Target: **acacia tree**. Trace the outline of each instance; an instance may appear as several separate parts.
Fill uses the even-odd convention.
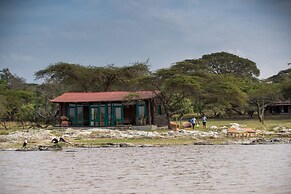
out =
[[[173,115],[178,114],[185,113],[185,110],[190,108],[184,105],[189,103],[189,99],[193,100],[193,91],[199,92],[200,84],[197,77],[183,74],[172,68],[167,69],[161,69],[157,71],[149,76],[145,77],[141,80],[140,79],[140,83],[145,89],[150,89],[156,92],[157,91],[157,95],[165,113],[169,129],[171,128],[170,123],[171,119]]]
[[[35,120],[36,115],[35,114],[35,104],[29,103],[28,104],[24,104],[20,107],[17,115],[21,122],[23,130],[25,126],[24,123],[25,121],[34,122]]]
[[[34,96],[33,89],[32,91],[33,86],[26,84],[23,78],[18,77],[17,75],[13,74],[7,68],[0,71],[0,89],[1,103],[0,101],[1,107],[1,122],[5,129],[6,128],[7,128],[6,122],[9,121],[15,121],[19,120],[20,107],[30,103],[34,103]],[[27,118],[22,118],[25,119]]]
[[[244,61],[245,59],[226,53],[216,53],[214,59],[212,55],[204,58],[198,59],[190,59],[182,61],[177,63],[171,67],[173,73],[178,72],[185,75],[198,77],[201,86],[199,91],[193,91],[192,94],[195,98],[193,98],[196,109],[199,112],[203,112],[205,111],[213,113],[214,117],[220,115],[220,113],[224,113],[231,110],[237,112],[241,114],[241,109],[246,106],[247,96],[242,87],[242,82],[244,78],[233,73],[228,73],[236,70],[230,65],[228,65],[233,63],[234,59],[238,61]],[[224,61],[224,65],[216,66],[217,71],[214,71],[214,65],[210,65],[219,58],[217,57],[218,55],[220,60]],[[253,75],[248,69],[242,69],[240,73],[247,75]],[[231,55],[232,57],[227,58],[223,59],[224,55],[228,56]]]
[[[222,75],[210,74],[204,81],[203,87],[204,95],[204,99],[202,99],[202,103],[205,104],[205,109],[212,113],[214,117],[218,117],[229,111],[233,111],[241,114],[241,109],[246,106],[248,99],[247,94],[242,90],[241,86],[241,82],[242,81],[231,75]]]
[[[82,66],[77,64],[61,63],[54,64],[47,67],[46,69],[38,71],[35,75],[36,79],[45,78],[47,82],[56,81],[65,85],[68,91],[84,91],[82,92],[110,91],[123,89],[125,87],[130,87],[129,82],[133,80],[138,76],[145,74],[149,74],[149,68],[147,64],[138,62],[133,64],[133,65],[121,67],[117,67],[113,65],[109,65],[104,67],[90,66]]]
[[[9,113],[8,104],[7,100],[6,100],[5,96],[1,95],[0,96],[0,122],[1,126],[5,128],[5,129],[9,129],[7,127],[7,118]]]
[[[269,82],[277,83],[279,84],[282,90],[282,94],[285,100],[286,99],[291,99],[291,68],[288,68],[288,69],[280,71],[279,73],[275,75],[269,78],[265,80]]]
[[[249,91],[250,102],[255,104],[257,108],[258,116],[259,120],[263,125],[264,123],[264,115],[266,107],[275,101],[281,98],[282,97],[280,89],[280,87],[278,87],[278,84],[262,82],[258,82],[254,83]]]
[[[98,84],[101,83],[101,69],[97,67],[87,66],[89,67],[82,66],[78,64],[74,64],[64,63],[60,62],[60,63],[49,65],[46,69],[36,72],[35,75],[36,79],[39,79],[44,78],[46,82],[50,83],[54,81],[54,82],[58,82],[61,83],[66,86],[67,90],[81,91],[88,92],[97,88],[99,88],[102,86]]]
[[[260,72],[256,65],[256,63],[248,59],[237,56],[236,55],[225,52],[217,52],[219,53],[215,53],[204,55],[202,56],[202,60],[205,60],[207,64],[208,68],[210,68],[211,73],[218,74],[231,74],[237,76],[241,78],[248,78],[255,77],[259,76]]]

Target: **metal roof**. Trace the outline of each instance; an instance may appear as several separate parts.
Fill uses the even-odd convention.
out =
[[[88,93],[80,92],[71,92],[65,93],[60,96],[55,98],[55,99],[50,100],[51,102],[55,103],[68,102],[66,103],[73,102],[109,102],[126,101],[129,96],[131,100],[150,99],[156,96],[157,92],[151,91],[139,91],[135,92],[123,91],[116,91],[112,92],[92,92]]]

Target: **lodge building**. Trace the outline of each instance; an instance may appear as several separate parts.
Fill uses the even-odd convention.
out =
[[[59,116],[66,116],[69,121],[69,126],[108,127],[108,126],[129,125],[155,125],[159,123],[161,114],[161,108],[156,97],[158,92],[154,91],[139,91],[135,92],[121,91],[117,91],[113,92],[93,92],[89,93],[79,92],[73,92],[65,93],[58,97],[49,101],[59,104]]]
[[[291,100],[285,100],[283,101],[277,101],[270,104],[268,106],[266,109],[266,114],[280,114],[282,115],[287,114],[291,114]]]

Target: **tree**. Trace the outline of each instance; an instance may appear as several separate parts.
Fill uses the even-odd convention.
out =
[[[214,116],[218,116],[223,114],[228,111],[233,111],[237,112],[241,114],[241,109],[245,106],[247,101],[247,97],[246,93],[242,89],[241,84],[243,80],[241,77],[237,77],[235,74],[223,72],[218,74],[213,72],[213,68],[206,59],[189,59],[179,62],[178,62],[171,67],[172,71],[171,72],[173,75],[178,72],[178,73],[190,76],[194,76],[199,82],[201,86],[199,91],[192,91],[194,97],[193,99],[194,107],[201,113],[205,111],[213,113]],[[227,63],[227,59],[225,59],[225,63]]]
[[[255,63],[252,61],[248,59],[237,56],[236,55],[225,52],[217,52],[219,53],[215,53],[204,55],[202,56],[202,60],[206,61],[208,67],[210,68],[210,72],[216,74],[231,74],[235,76],[237,76],[241,78],[248,78],[255,77],[259,76],[260,72]]]
[[[6,124],[9,111],[8,108],[8,103],[5,97],[6,96],[0,95],[0,123],[5,129],[9,129],[7,128],[7,124]]]
[[[261,123],[264,124],[264,114],[266,107],[275,101],[280,99],[282,96],[280,90],[280,86],[279,88],[278,84],[262,82],[256,82],[255,84],[254,82],[249,92],[250,102],[255,104],[257,108],[258,116]]]
[[[113,65],[109,65],[104,67],[88,66],[82,66],[77,64],[61,63],[54,64],[47,67],[46,69],[38,71],[35,75],[37,79],[45,78],[48,83],[53,81],[61,83],[65,85],[68,91],[79,91],[88,92],[105,91],[122,90],[125,88],[130,88],[131,84],[130,83],[137,77],[149,73],[149,68],[147,64],[138,62],[130,66],[117,67]]]
[[[21,78],[14,74],[12,74],[8,68],[3,68],[5,69],[0,70],[0,80],[5,83],[8,89],[19,89],[17,90],[25,89],[25,84],[26,86],[25,79]]]
[[[288,68],[288,69],[280,71],[279,73],[266,79],[267,82],[278,83],[280,86],[282,90],[282,94],[285,100],[286,99],[291,99],[291,68]]]
[[[23,128],[24,130],[24,123],[25,121],[29,121],[31,122],[35,121],[35,105],[31,103],[27,103],[29,104],[23,104],[19,109],[18,113],[18,117],[20,120]]]
[[[157,71],[151,75],[144,78],[141,83],[146,89],[150,89],[154,91],[158,91],[157,95],[165,113],[168,124],[168,128],[170,129],[170,125],[171,117],[176,114],[180,114],[185,113],[185,110],[189,107],[185,107],[185,104],[188,104],[189,99],[193,99],[194,94],[193,91],[198,93],[200,85],[197,77],[193,76],[186,75],[178,72],[175,68],[171,68],[167,69],[161,69]]]
[[[210,74],[205,80],[203,86],[204,94],[204,99],[202,99],[206,109],[212,112],[214,117],[222,116],[225,112],[232,111],[236,112],[241,114],[241,109],[246,106],[248,99],[247,95],[242,89],[241,84],[241,80],[231,75],[222,75]]]
[[[96,89],[96,87],[98,88],[101,78],[100,73],[101,75],[101,70],[100,68],[96,68],[91,66],[85,67],[78,64],[74,64],[64,63],[60,62],[55,64],[49,65],[46,69],[36,72],[35,75],[36,79],[46,78],[45,79],[46,83],[57,82],[61,83],[65,85],[68,91],[72,90],[76,91],[80,91],[89,92]]]
[[[16,75],[12,74],[9,70],[10,69],[3,69],[0,73],[0,94],[1,98],[0,102],[1,110],[0,116],[1,114],[1,122],[4,127],[7,128],[6,122],[11,121],[17,121],[19,118],[19,114],[22,106],[33,102],[34,100],[34,95],[33,90],[34,86],[29,84],[26,84],[24,79],[19,77]]]

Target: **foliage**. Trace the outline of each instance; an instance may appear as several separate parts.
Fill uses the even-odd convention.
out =
[[[238,110],[245,106],[248,100],[247,95],[241,88],[241,82],[242,81],[231,75],[221,75],[211,74],[205,82],[204,87],[204,93],[206,94],[204,100],[205,108],[211,111],[215,117],[222,115],[227,111],[233,110],[239,112]]]
[[[36,79],[45,78],[46,82],[52,82],[52,81],[61,83],[65,85],[68,91],[96,92],[97,91],[108,91],[119,90],[125,87],[130,89],[131,83],[138,77],[149,73],[149,68],[147,64],[138,62],[130,66],[117,67],[113,65],[109,65],[104,67],[90,66],[82,66],[78,64],[74,64],[64,63],[61,62],[56,64],[51,65],[45,69],[39,71],[35,73]]]
[[[272,76],[265,81],[276,83],[278,83],[279,84],[282,90],[282,94],[285,100],[286,99],[291,99],[291,68],[288,68],[288,69],[280,71],[279,73],[273,76]]]
[[[33,122],[35,121],[35,105],[31,103],[27,103],[29,104],[24,104],[20,106],[18,113],[18,117],[21,121],[23,127],[24,129],[24,121],[28,121]]]
[[[260,122],[264,123],[264,113],[267,106],[273,102],[278,100],[283,97],[282,96],[281,93],[280,88],[278,85],[278,84],[262,82],[261,80],[261,82],[257,82],[253,83],[252,87],[249,91],[249,94],[250,102],[255,104],[256,105],[259,118]]]
[[[174,63],[168,68],[159,69],[154,72],[149,71],[148,61],[142,62],[137,62],[126,66],[118,67],[114,65],[100,66],[86,66],[61,62],[49,65],[48,67],[35,73],[36,79],[44,79],[43,83],[39,84],[27,84],[24,79],[10,72],[8,68],[0,70],[0,113],[1,125],[5,125],[6,121],[29,121],[45,123],[54,123],[56,118],[58,106],[48,101],[65,92],[72,91],[79,92],[118,91],[130,91],[147,90],[158,91],[157,95],[169,122],[174,115],[181,119],[185,114],[200,114],[205,113],[209,116],[216,117],[221,117],[226,114],[231,114],[235,113],[242,114],[256,110],[259,114],[259,119],[263,122],[264,117],[263,113],[267,105],[272,102],[279,99],[291,99],[291,69],[282,70],[278,74],[268,78],[265,82],[257,79],[260,72],[256,65],[253,61],[225,52],[220,52],[204,55],[198,59],[188,59]],[[128,101],[138,96],[130,95]]]
[[[34,103],[35,99],[35,96],[33,91],[34,85],[26,84],[23,78],[19,78],[17,75],[13,75],[8,69],[3,69],[0,73],[0,89],[1,87],[0,94],[1,98],[0,102],[1,110],[1,125],[7,129],[6,122],[11,121],[18,121],[16,120],[27,121],[32,119],[28,115],[27,109],[23,110],[21,109],[24,107]]]
[[[207,65],[210,69],[212,73],[217,74],[230,74],[243,78],[248,78],[255,77],[259,76],[260,72],[255,63],[252,61],[248,59],[236,56],[236,55],[225,52],[217,52],[219,53],[215,53],[204,55],[203,54],[202,59],[206,61]]]
[[[6,119],[8,116],[9,111],[8,102],[5,96],[1,95],[0,96],[0,124],[6,129],[7,129],[6,120]]]
[[[160,69],[150,77],[146,77],[143,83],[146,82],[149,87],[156,91],[159,91],[158,98],[159,98],[168,121],[168,127],[170,127],[170,120],[173,115],[178,114],[184,114],[187,112],[184,110],[188,109],[188,106],[184,106],[189,104],[189,99],[193,99],[192,96],[195,93],[192,91],[198,91],[200,87],[200,84],[196,77],[187,75],[180,72],[174,68],[167,69]]]
[[[25,89],[25,79],[21,78],[14,74],[14,75],[12,74],[8,68],[3,68],[5,69],[0,70],[0,79],[2,83],[0,83],[6,85],[6,88],[11,89]]]

